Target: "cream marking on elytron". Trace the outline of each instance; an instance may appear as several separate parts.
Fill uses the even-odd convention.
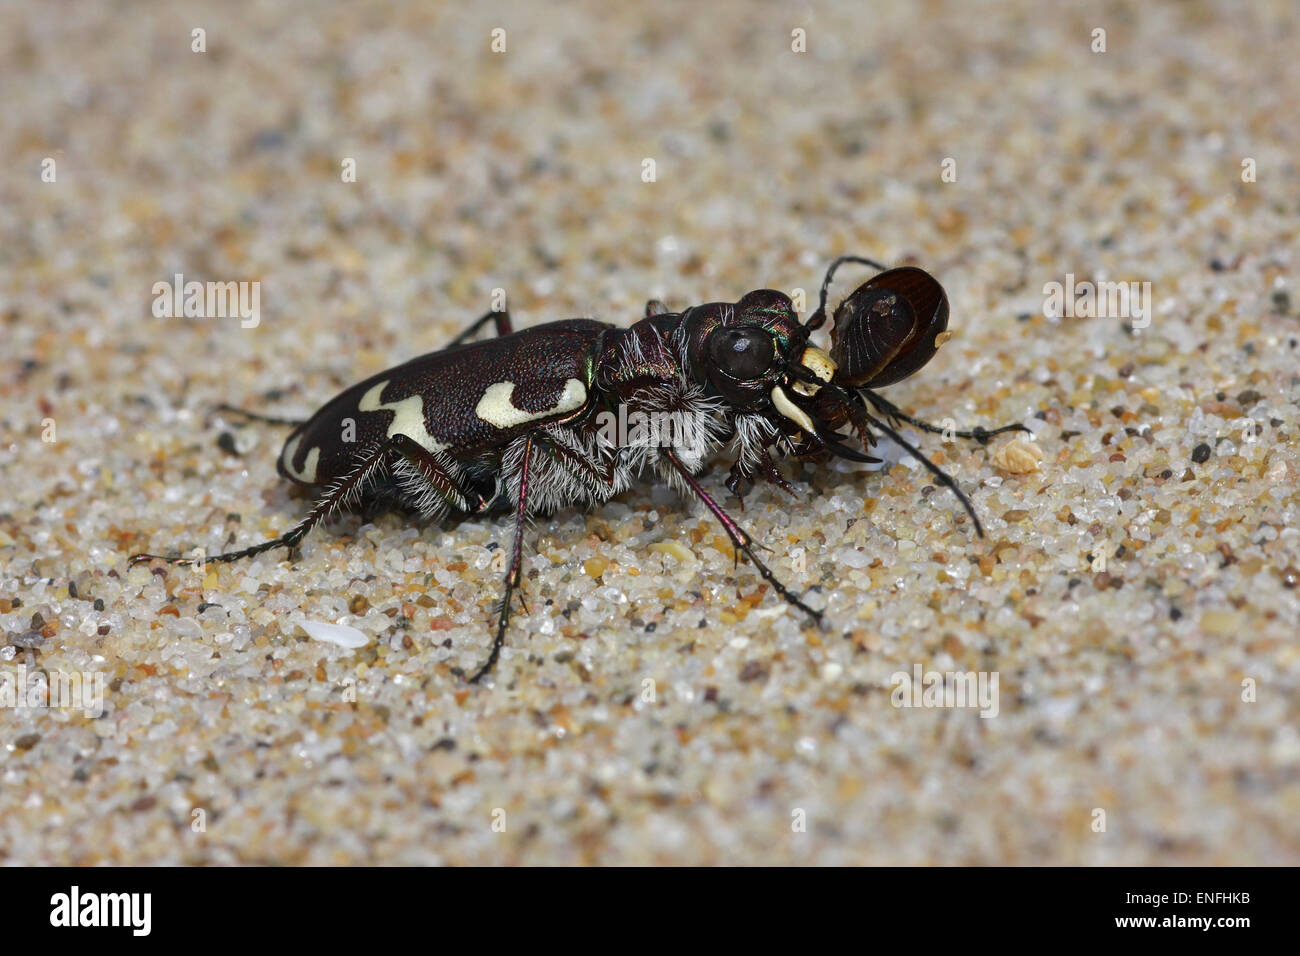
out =
[[[427,431],[421,396],[417,394],[393,403],[381,403],[381,397],[390,380],[385,380],[372,387],[362,398],[357,407],[361,412],[391,411],[395,414],[387,432],[389,438],[399,434],[408,437],[430,452],[444,451],[448,446],[436,440]]]
[[[484,392],[475,409],[477,417],[500,429],[507,429],[581,408],[587,399],[587,389],[581,381],[571,378],[566,381],[561,396],[553,407],[536,411],[525,411],[514,406],[511,400],[515,382],[502,382],[491,385]]]
[[[296,469],[293,463],[302,436],[294,436],[283,450],[283,459],[286,471],[295,479],[306,483],[315,483],[316,475],[321,449],[317,447],[311,448],[307,455],[302,469]]]

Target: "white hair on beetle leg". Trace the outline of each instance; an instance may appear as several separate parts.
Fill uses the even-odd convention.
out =
[[[430,454],[447,476],[451,489],[449,493],[441,492],[433,483],[416,465],[401,456],[395,460],[392,470],[404,503],[426,519],[440,518],[453,507],[460,511],[469,512],[469,504],[458,489],[463,472],[457,462],[443,451],[435,451]]]
[[[742,414],[735,417],[735,436],[732,443],[737,455],[737,462],[747,474],[757,470],[762,453],[778,438],[778,430],[766,417],[756,414]]]
[[[562,424],[550,424],[533,435],[533,449],[529,462],[528,514],[548,512],[569,506],[585,508],[603,503],[629,486],[632,472],[616,451],[601,444],[596,434]],[[528,435],[512,440],[502,457],[498,492],[517,505],[524,450]],[[547,448],[549,442],[578,461],[593,463],[589,470]],[[613,481],[605,481],[601,472],[609,468]]]
[[[708,396],[699,385],[682,378],[639,389],[628,401],[630,412],[645,416],[646,424],[653,431],[646,442],[621,446],[621,454],[632,472],[639,474],[648,468],[655,470],[660,476],[673,483],[677,481],[677,471],[662,457],[661,450],[665,445],[660,427],[666,424],[671,428],[673,441],[669,445],[683,465],[692,473],[699,471],[707,457],[719,447],[731,429],[729,410],[722,399]],[[692,439],[688,445],[679,442],[684,436]]]
[[[313,510],[322,509],[318,516],[306,518],[302,523],[309,527],[313,524],[326,521],[334,515],[341,512],[352,511],[360,501],[364,492],[373,485],[379,475],[388,463],[386,455],[375,455],[381,445],[373,444],[352,458],[355,464],[350,472],[328,483],[317,499]],[[337,500],[332,499],[346,485],[349,489]]]

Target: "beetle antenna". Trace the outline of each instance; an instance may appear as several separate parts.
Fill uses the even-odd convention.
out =
[[[979,537],[984,537],[982,526],[967,496],[950,476],[927,458],[915,447],[904,439],[900,434],[883,422],[873,416],[867,415],[868,419],[916,459],[936,478],[938,482],[953,491],[973,521]]]
[[[809,333],[819,328],[824,324],[826,317],[825,309],[829,288],[835,273],[839,266],[845,263],[853,263],[867,265],[882,271],[886,269],[884,265],[867,258],[855,256],[841,256],[831,263],[824,278],[820,291],[819,305],[817,309],[810,317],[804,327]]]

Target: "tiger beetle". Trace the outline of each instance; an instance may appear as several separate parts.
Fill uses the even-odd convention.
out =
[[[697,480],[712,452],[729,442],[736,455],[725,486],[741,500],[759,478],[795,495],[770,452],[821,464],[834,457],[873,464],[881,460],[847,446],[846,427],[866,451],[883,433],[916,459],[962,503],[980,537],[984,534],[970,501],[953,480],[896,431],[904,421],[932,434],[944,431],[904,413],[874,390],[898,382],[927,364],[947,336],[948,302],[942,286],[922,268],[885,266],[860,256],[841,256],[827,268],[817,309],[802,325],[785,293],[767,289],[750,292],[734,303],[714,302],[672,313],[659,301],[648,302],[644,318],[626,329],[591,319],[562,320],[514,331],[507,311],[488,312],[443,348],[349,387],[306,420],[281,419],[221,406],[255,421],[293,426],[277,462],[282,477],[321,493],[310,513],[284,535],[244,549],[195,560],[138,553],[130,563],[159,558],[172,563],[229,562],[279,548],[294,549],[317,523],[356,504],[394,503],[427,518],[513,512],[515,531],[490,655],[468,680],[475,683],[491,671],[505,641],[513,594],[520,584],[525,518],[567,506],[594,507],[623,491],[645,470],[699,499],[720,523],[733,545],[782,598],[820,625],[822,615],[784,585],[755,553],[755,542]],[[644,415],[672,415],[696,423],[695,441],[632,442],[604,427],[619,408]],[[852,262],[880,270],[833,310],[829,354],[809,341],[827,321],[827,293],[838,267]],[[1023,426],[948,432],[977,442]],[[477,331],[494,322],[498,337],[472,341]]]

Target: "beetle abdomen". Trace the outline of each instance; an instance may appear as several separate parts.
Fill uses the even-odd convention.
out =
[[[521,431],[580,415],[587,407],[594,380],[594,356],[599,354],[599,340],[609,325],[592,320],[568,320],[536,326],[510,335],[430,353],[369,378],[337,395],[288,437],[277,464],[280,475],[302,485],[319,485],[343,477],[351,471],[359,454],[400,433],[431,452],[444,452],[454,458],[504,446]]]

